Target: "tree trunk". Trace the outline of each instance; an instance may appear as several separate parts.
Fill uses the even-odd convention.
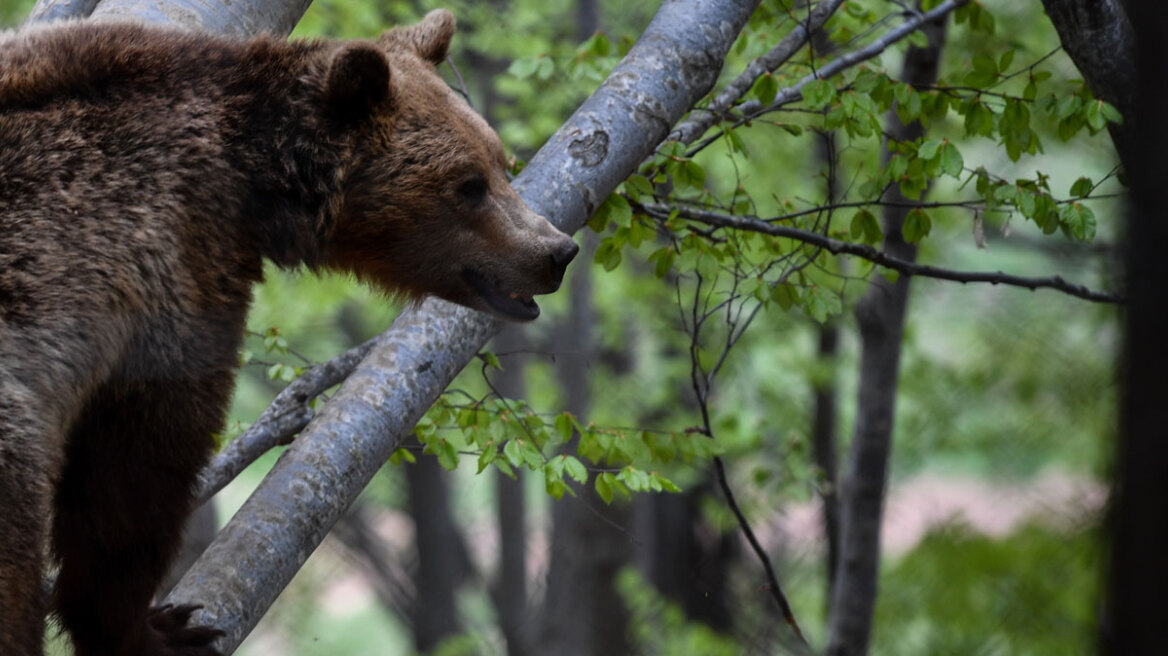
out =
[[[495,474],[496,503],[500,540],[498,573],[492,587],[492,595],[497,611],[500,628],[506,640],[508,656],[524,656],[530,652],[530,628],[526,580],[526,503],[523,484],[524,472],[517,471],[515,480],[497,470]],[[526,395],[523,379],[527,355],[521,352],[529,347],[524,329],[517,325],[506,327],[494,341],[494,351],[510,355],[503,362],[504,370],[496,375],[495,386],[507,398],[522,398]]]
[[[1123,114],[1125,121],[1122,125],[1109,124],[1108,128],[1121,159],[1129,171],[1133,170],[1142,142],[1141,132],[1136,128],[1139,118],[1137,71],[1132,64],[1136,59],[1136,39],[1132,24],[1120,0],[1043,0],[1043,4],[1060,38],[1061,43],[1095,96],[1112,104]]]
[[[415,604],[414,583],[410,574],[402,564],[408,560],[393,552],[371,525],[373,513],[369,504],[358,501],[351,506],[349,512],[335,524],[329,536],[336,539],[360,572],[363,579],[372,589],[382,607],[390,612],[392,616],[408,624]]]
[[[470,562],[461,536],[450,514],[449,497],[444,471],[435,457],[426,455],[418,458],[416,463],[406,466],[410,513],[414,521],[417,567],[414,576],[415,602],[412,610],[415,645],[419,652],[428,652],[448,637],[459,634],[460,628],[456,603],[456,590],[470,573]]]
[[[819,333],[816,376],[814,382],[814,412],[812,430],[813,458],[823,477],[820,487],[822,504],[822,516],[826,546],[826,573],[825,617],[830,618],[833,587],[835,583],[839,557],[839,503],[838,480],[837,415],[838,408],[836,375],[839,328],[837,320],[833,319],[819,327]],[[837,175],[838,153],[835,132],[825,131],[818,135],[817,154],[820,165],[826,173],[825,186],[825,205],[833,205],[839,196]],[[817,56],[826,56],[836,49],[820,29],[811,35],[812,46]]]
[[[827,594],[825,598],[827,618],[831,616],[831,595],[837,576],[840,546],[839,527],[838,461],[836,433],[837,413],[837,396],[835,372],[839,332],[838,324],[833,321],[820,327],[818,353],[820,372],[825,378],[815,380],[814,403],[814,417],[812,431],[813,455],[816,466],[822,471],[823,479],[821,483],[822,515],[826,545]]]
[[[855,309],[862,347],[857,415],[847,470],[843,483],[840,512],[841,550],[836,582],[833,589],[827,653],[831,656],[860,656],[867,653],[877,594],[880,552],[880,532],[893,425],[904,319],[906,313],[910,278],[903,276],[893,285],[877,275]],[[906,55],[902,80],[911,84],[931,84],[936,80],[940,53],[944,42],[945,22],[927,24],[923,29],[929,38],[928,48],[910,48]],[[907,211],[906,207],[886,207],[883,215],[884,251],[902,259],[915,261],[916,247],[905,242],[901,230]],[[918,139],[923,131],[919,123],[902,125],[893,112],[889,117],[888,138],[900,141]],[[907,202],[895,187],[886,194],[886,200],[901,203]]]
[[[615,589],[615,579],[619,570],[631,562],[631,548],[627,534],[619,528],[628,524],[628,508],[618,502],[606,506],[589,485],[577,489],[578,498],[567,497],[553,505],[553,523],[546,597],[540,622],[537,652],[567,656],[614,656],[627,653],[625,605]],[[557,374],[565,396],[565,409],[579,417],[586,417],[591,401],[589,363],[593,358],[595,313],[592,297],[592,267],[576,267],[569,280],[571,305],[566,322],[558,328],[553,351],[557,352]],[[586,232],[581,260],[590,261],[596,247],[596,236]]]
[[[1126,226],[1126,255],[1127,307],[1121,375],[1120,435],[1111,513],[1109,578],[1101,650],[1106,656],[1132,656],[1165,652],[1164,618],[1168,616],[1168,516],[1168,380],[1164,375],[1168,368],[1168,312],[1165,308],[1165,291],[1168,287],[1168,261],[1162,250],[1168,239],[1168,222],[1163,203],[1164,180],[1168,178],[1168,128],[1162,116],[1168,97],[1163,75],[1168,58],[1168,8],[1161,2],[1128,3],[1139,40],[1137,67],[1139,86],[1136,120],[1140,137],[1128,169],[1133,181],[1133,199]]]
[[[708,480],[685,490],[682,494],[649,495],[636,500],[636,512],[642,516],[637,520],[638,553],[641,569],[660,594],[680,604],[688,619],[700,622],[721,633],[729,633],[733,628],[733,615],[727,601],[730,570],[736,553],[735,534],[722,532],[703,518],[700,506],[701,498],[712,493],[712,482]]]

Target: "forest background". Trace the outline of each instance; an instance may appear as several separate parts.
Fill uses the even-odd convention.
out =
[[[803,649],[779,614],[761,566],[719,487],[719,469],[775,568],[795,618],[816,648],[829,643],[833,531],[824,531],[856,425],[862,350],[854,311],[873,279],[898,280],[892,269],[791,245],[772,246],[698,220],[676,228],[678,208],[750,217],[792,216],[799,227],[842,241],[880,245],[885,186],[924,206],[899,218],[919,260],[949,270],[1063,278],[1104,294],[1117,286],[1116,244],[1123,186],[1106,124],[1119,116],[1087,91],[1040,3],[983,2],[948,20],[937,79],[906,90],[863,77],[899,78],[910,43],[928,51],[922,31],[823,85],[808,85],[794,103],[737,127],[695,154],[665,146],[578,237],[585,247],[563,294],[546,299],[540,321],[507,331],[458,379],[424,423],[419,439],[381,472],[239,650],[241,654],[758,653]],[[913,277],[900,350],[872,654],[1076,654],[1096,651],[1103,569],[1102,518],[1117,422],[1115,364],[1120,334],[1116,308],[1056,290]],[[460,21],[447,77],[499,131],[519,169],[603,79],[652,18],[657,2],[584,0],[459,2],[315,0],[293,36],[368,37],[443,5]],[[399,309],[348,279],[273,270],[257,292],[228,441],[245,430],[283,386],[305,370],[383,331]],[[788,64],[754,83],[745,98],[765,104],[838,51],[857,51],[913,16],[913,8],[882,0],[850,0]],[[571,450],[587,468],[585,487],[547,473],[558,445],[544,444],[537,472],[525,471],[525,455],[499,454],[519,478],[475,465],[483,457],[470,432],[531,411],[554,433],[586,441]],[[726,58],[724,83],[809,17],[810,8],[767,0]],[[896,173],[879,134],[888,133],[882,95],[927,123]],[[267,454],[216,497],[215,514],[225,522],[279,455]],[[0,2],[0,18],[9,26],[25,17],[32,3]],[[635,445],[615,459],[585,457],[626,439]],[[697,336],[692,319],[725,302]]]

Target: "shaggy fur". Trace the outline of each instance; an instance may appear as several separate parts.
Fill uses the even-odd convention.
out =
[[[491,129],[443,84],[434,68],[445,56],[455,26],[450,13],[437,10],[416,26],[395,29],[372,41],[284,43],[267,37],[245,42],[131,25],[71,23],[0,36],[0,655],[40,656],[45,611],[56,611],[81,656],[211,655],[214,629],[186,626],[191,608],[149,608],[154,589],[176,549],[197,472],[209,456],[229,402],[251,286],[261,278],[262,261],[346,271],[408,298],[431,294],[517,320],[539,314],[530,295],[555,291],[576,245],[520,202],[506,181],[502,147]],[[61,568],[51,610],[40,607],[46,544]]]

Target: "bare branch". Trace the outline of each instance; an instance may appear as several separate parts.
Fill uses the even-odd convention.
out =
[[[278,394],[270,405],[245,432],[226,446],[200,474],[195,504],[201,504],[218,492],[254,461],[275,446],[288,443],[294,435],[305,427],[315,414],[309,405],[313,399],[331,387],[340,383],[351,373],[380,339],[373,338],[330,360],[310,368]]]
[[[856,256],[907,275],[935,278],[965,283],[978,282],[1016,286],[1029,289],[1050,288],[1094,302],[1123,303],[1123,298],[1119,295],[1093,290],[1085,286],[1068,282],[1060,276],[1040,277],[1023,277],[999,272],[964,272],[912,262],[895,257],[865,244],[859,244],[837,240],[815,232],[774,224],[755,218],[743,217],[681,206],[643,205],[643,209],[650,215],[665,220],[674,210],[683,218],[712,226],[744,230],[793,239],[819,247],[835,255],[844,254]]]
[[[793,611],[777,577],[769,556],[758,540],[745,516],[739,506],[726,477],[724,464],[720,456],[714,456],[714,463],[717,479],[728,504],[736,518],[742,531],[755,554],[762,564],[767,577],[770,591],[777,604],[786,622],[803,645],[808,646],[807,641],[794,615]]]

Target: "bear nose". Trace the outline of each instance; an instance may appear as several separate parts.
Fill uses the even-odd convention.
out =
[[[552,250],[550,256],[553,269],[562,272],[578,253],[579,247],[574,241],[569,238],[564,240]]]

